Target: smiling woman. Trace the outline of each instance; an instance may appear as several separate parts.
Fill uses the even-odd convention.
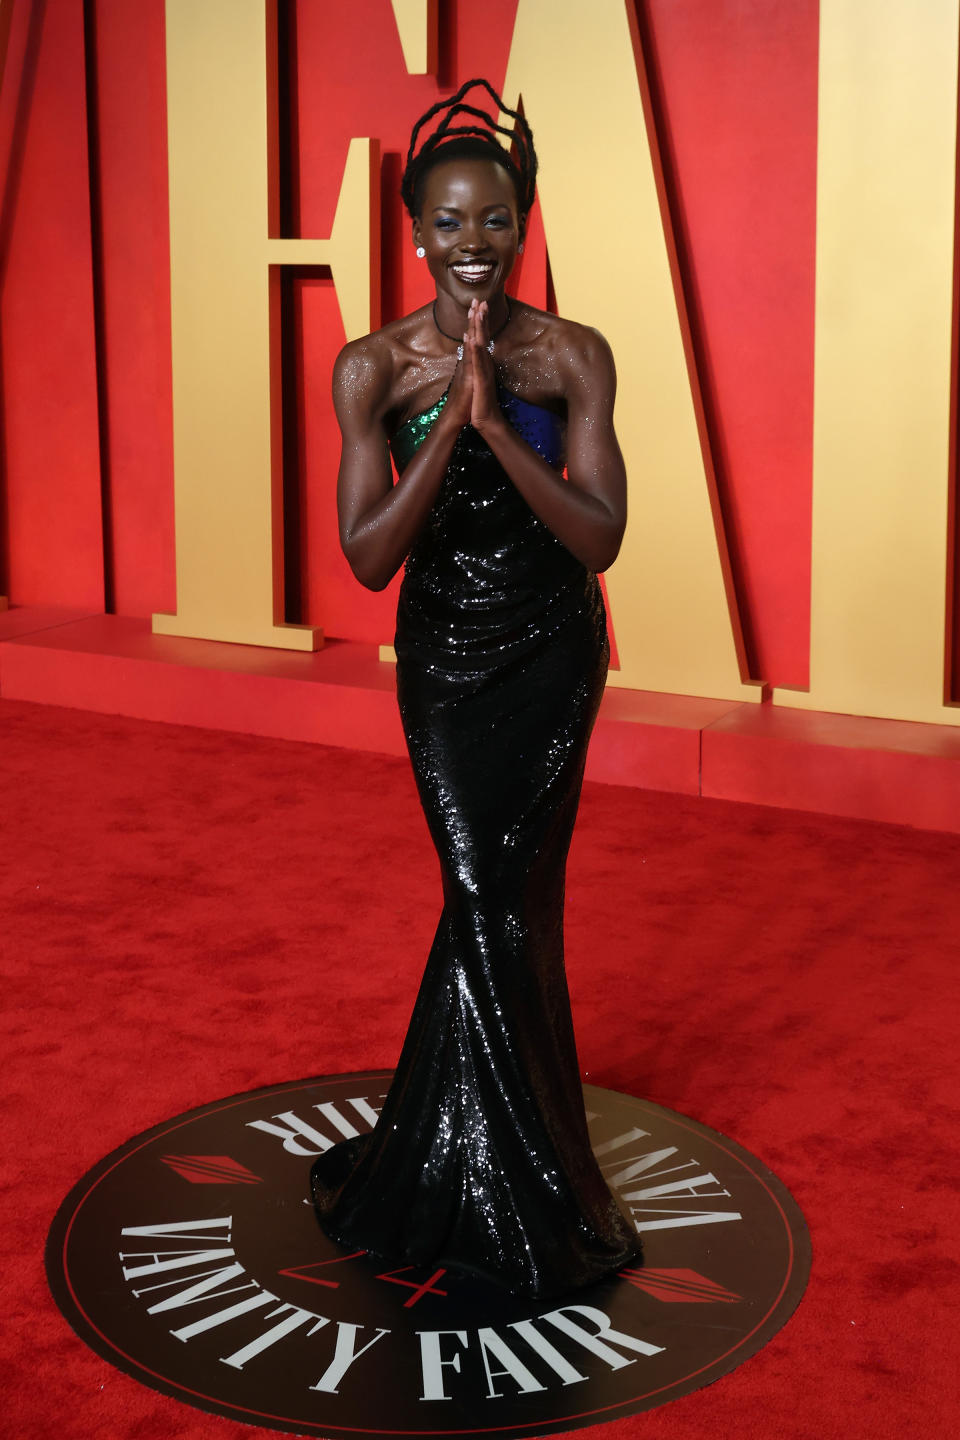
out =
[[[338,497],[342,546],[359,581],[378,590],[405,564],[395,639],[399,706],[419,792],[442,867],[444,907],[393,1083],[374,1133],[333,1147],[312,1168],[313,1196],[321,1224],[340,1243],[392,1260],[446,1265],[532,1295],[552,1295],[596,1280],[638,1255],[637,1235],[603,1180],[590,1149],[563,962],[564,875],[588,745],[610,657],[598,572],[615,559],[625,524],[625,476],[612,422],[616,378],[608,346],[595,331],[508,299],[505,290],[534,197],[536,160],[530,128],[518,113],[510,130],[463,97],[479,85],[502,114],[503,103],[486,81],[471,81],[416,125],[401,189],[413,222],[412,237],[435,282],[435,301],[342,350],[334,371],[334,398],[343,438]],[[437,127],[417,148],[422,129],[439,114]]]

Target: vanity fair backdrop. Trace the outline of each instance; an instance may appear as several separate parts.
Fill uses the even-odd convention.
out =
[[[420,303],[429,293],[395,192],[411,120],[438,95],[478,72],[526,105],[543,159],[540,201],[515,287],[520,296],[598,325],[614,343],[622,385],[618,421],[630,467],[631,521],[622,556],[606,579],[619,655],[612,685],[754,703],[770,686],[775,707],[951,724],[953,617],[952,397],[957,0],[930,0],[917,16],[892,3],[762,3],[493,0],[481,7],[361,0],[349,6],[245,0],[159,0],[5,0],[0,8],[3,315],[3,486],[7,523],[0,588],[13,607],[59,606],[149,619],[154,632],[313,650],[326,637],[389,643],[395,594],[363,594],[339,555],[332,509],[337,447],[327,382],[342,339]],[[173,380],[171,384],[170,222],[173,254]]]

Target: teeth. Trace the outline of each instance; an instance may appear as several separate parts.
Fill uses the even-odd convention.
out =
[[[475,264],[463,263],[465,264],[458,264],[452,267],[457,273],[466,277],[479,277],[487,274],[494,268],[492,264],[485,263]]]

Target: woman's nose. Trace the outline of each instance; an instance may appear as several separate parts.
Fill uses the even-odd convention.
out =
[[[487,247],[487,234],[483,227],[478,225],[472,225],[467,221],[461,231],[461,248],[473,251]]]

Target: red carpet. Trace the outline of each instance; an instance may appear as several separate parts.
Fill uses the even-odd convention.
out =
[[[0,880],[7,1081],[2,1275],[4,1434],[19,1437],[241,1440],[262,1432],[184,1407],[118,1373],[77,1341],[47,1295],[41,1258],[47,1226],[66,1190],[102,1155],[139,1130],[205,1101],[277,1080],[394,1064],[439,908],[436,867],[405,761],[2,700],[0,710],[4,863]],[[778,1172],[806,1212],[814,1243],[813,1279],[796,1315],[760,1354],[714,1385],[645,1415],[578,1434],[658,1440],[847,1440],[955,1434],[957,1386],[949,1336],[956,1333],[960,1272],[956,1254],[957,962],[960,957],[960,837],[615,787],[587,788],[568,876],[568,963],[582,1066],[594,1083],[648,1097],[733,1136]]]

